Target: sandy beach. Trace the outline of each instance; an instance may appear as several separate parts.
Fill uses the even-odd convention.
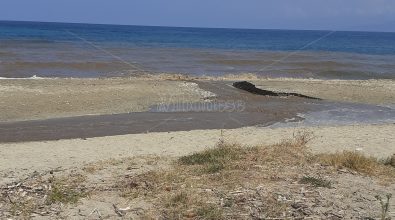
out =
[[[310,134],[312,138],[306,146],[315,154],[348,152],[357,152],[368,157],[386,159],[395,153],[395,123],[330,125],[309,126],[300,122],[289,126],[283,121],[283,126],[266,127],[250,126],[233,129],[212,129],[164,132],[144,132],[132,134],[58,140],[25,142],[0,143],[0,184],[7,193],[18,184],[38,184],[37,181],[48,181],[57,176],[73,179],[75,175],[81,175],[87,178],[83,185],[94,190],[108,185],[114,188],[114,181],[124,175],[123,170],[131,170],[127,176],[134,176],[153,171],[158,172],[173,166],[173,161],[180,157],[214,148],[221,141],[240,144],[245,147],[260,146],[273,146],[287,139],[291,139],[301,133]],[[292,98],[256,99],[252,96],[230,87],[233,81],[247,80],[254,83],[258,88],[282,92],[294,92],[327,100],[337,102],[394,107],[395,85],[392,80],[357,80],[353,81],[297,79],[260,79],[252,77],[202,78],[184,78],[177,76],[153,76],[140,78],[74,79],[0,79],[0,100],[2,113],[0,119],[4,126],[16,123],[29,123],[44,122],[51,118],[64,118],[67,122],[67,117],[90,115],[114,114],[134,112],[145,112],[151,106],[163,103],[181,102],[211,102],[217,99],[230,100],[246,96],[249,103],[268,102],[271,110],[260,111],[255,104],[247,107],[247,114],[275,111],[284,106],[295,106],[308,101],[298,98]],[[62,208],[51,208],[58,210],[56,215],[52,211],[42,212],[35,212],[30,216],[48,218],[56,216],[73,216],[77,218],[111,218],[125,216],[144,218],[142,213],[151,212],[155,203],[148,199],[128,199],[120,195],[118,191],[104,190],[94,191],[89,199],[83,199],[75,205],[68,205]],[[357,190],[353,181],[359,181],[361,193],[370,200],[378,193],[384,193],[395,188],[393,184],[382,186],[380,182],[365,176],[353,176],[351,182],[349,176],[356,173],[335,173],[325,170],[327,177],[336,180],[337,193],[348,194],[347,189]],[[360,202],[351,195],[347,196],[352,199],[339,202],[339,209],[345,209],[346,205],[365,206],[367,201]],[[377,205],[365,209],[365,215],[374,216]],[[114,211],[113,207],[132,207],[130,211]],[[311,172],[323,172],[327,167],[318,168],[314,165]],[[278,114],[274,114],[276,119],[287,116],[278,110]],[[293,189],[295,185],[287,181],[282,183]],[[76,119],[70,121],[78,126],[88,126],[78,123]],[[319,190],[322,193],[330,195],[331,191]],[[329,197],[328,205],[336,199]],[[349,216],[341,213],[334,215]],[[301,104],[298,111],[304,109]],[[332,214],[337,209],[330,209]],[[373,184],[376,190],[370,189]],[[274,190],[275,186],[271,186],[270,190]],[[302,178],[298,175],[292,178]],[[315,214],[320,212],[314,209]]]
[[[277,143],[284,139],[291,138],[299,132],[311,132],[314,138],[309,145],[315,153],[332,152],[347,150],[361,152],[368,155],[380,158],[384,158],[395,153],[395,139],[392,135],[395,131],[395,123],[386,125],[365,125],[291,128],[257,128],[253,127],[228,130],[200,130],[184,132],[166,132],[103,137],[93,138],[84,140],[80,139],[38,142],[1,144],[0,151],[0,176],[2,176],[2,183],[15,181],[36,171],[43,172],[58,168],[63,169],[69,169],[100,161],[129,157],[153,155],[175,157],[214,147],[217,142],[222,138],[229,142],[242,143],[249,146],[258,145],[268,145]]]
[[[219,186],[211,185],[212,179],[200,180],[200,176],[192,176],[191,189],[168,182],[167,172],[176,172],[181,176],[183,171],[166,171],[173,168],[176,158],[214,148],[221,140],[230,143],[243,143],[243,146],[270,146],[288,138],[292,140],[299,132],[310,132],[313,138],[308,144],[314,154],[342,152],[346,150],[380,158],[385,158],[394,153],[395,140],[392,135],[395,131],[395,124],[390,125],[363,125],[328,127],[290,128],[246,128],[230,130],[200,130],[185,132],[168,132],[93,138],[84,140],[80,139],[40,142],[0,144],[0,171],[2,191],[11,195],[12,200],[19,201],[21,197],[19,216],[29,216],[35,219],[50,219],[56,216],[64,218],[113,219],[127,216],[139,219],[153,218],[159,215],[156,206],[187,190],[188,194],[200,202],[201,187],[206,194],[210,190],[224,190]],[[320,218],[329,214],[347,218],[353,216],[379,216],[380,204],[373,199],[378,195],[385,195],[395,190],[395,186],[390,179],[385,181],[342,169],[334,171],[327,167],[314,165],[314,168],[302,169],[283,164],[264,172],[275,172],[284,176],[278,180],[254,180],[255,176],[248,181],[242,180],[243,186],[229,191],[220,191],[232,195],[235,191],[240,195],[250,196],[249,191],[264,188],[269,197],[273,193],[291,195],[301,199],[299,203],[313,204],[318,199],[322,202],[317,206],[312,206],[310,215]],[[60,207],[52,205],[41,208],[36,211],[35,203],[39,204],[46,199],[48,185],[56,188],[56,183],[65,190],[88,190],[89,197],[79,199],[77,203],[66,204]],[[145,195],[131,196],[119,188],[120,181],[129,181],[128,178],[144,178],[140,181],[159,181],[161,189],[155,196]],[[311,187],[293,183],[295,180],[313,175],[323,176],[335,188],[331,189]],[[149,175],[157,172],[165,177],[153,180]],[[185,210],[176,208],[174,212],[190,213],[194,210],[190,208]],[[235,210],[231,212],[237,216],[250,211]],[[131,188],[132,192],[147,189]],[[0,205],[7,207],[8,202],[2,203],[0,200]],[[287,171],[276,171],[280,166]],[[341,212],[352,207],[352,212]],[[306,190],[311,194],[299,194]],[[234,184],[226,181],[222,184]],[[172,212],[165,206],[166,212]],[[131,185],[139,180],[132,180]],[[194,195],[196,189],[200,193]],[[278,211],[271,215],[279,215]],[[395,207],[391,204],[390,211]],[[9,215],[7,211],[1,214]],[[205,181],[202,186],[200,181]],[[258,186],[253,181],[258,181]],[[33,189],[32,194],[28,189]],[[180,180],[186,177],[180,176]],[[75,191],[64,191],[70,193]]]
[[[369,1],[187,1],[53,1],[48,0],[32,1],[2,0],[0,10],[0,220],[122,220],[126,219],[147,220],[349,220],[387,220],[395,218],[395,0]]]
[[[122,220],[126,219],[147,220],[349,220],[395,220],[395,28],[395,1],[244,1],[116,1],[23,1],[3,0],[0,9],[0,220]]]

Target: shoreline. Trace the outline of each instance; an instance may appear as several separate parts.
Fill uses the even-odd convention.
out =
[[[58,120],[63,120],[60,116],[67,116],[87,115],[101,106],[93,101],[90,109],[81,108],[78,114],[63,108],[62,103],[73,101],[71,94],[77,95],[77,100],[83,97],[87,100],[113,100],[118,97],[118,102],[112,103],[107,110],[110,114],[122,113],[118,103],[125,103],[125,99],[134,94],[127,104],[141,105],[143,103],[146,108],[151,105],[163,102],[163,96],[173,100],[196,101],[202,101],[219,98],[226,100],[236,99],[247,95],[227,85],[236,80],[248,80],[259,86],[280,91],[287,91],[298,92],[308,95],[319,95],[323,90],[332,91],[326,94],[333,101],[342,102],[347,97],[359,97],[356,102],[374,105],[379,101],[386,105],[392,105],[395,101],[395,85],[393,80],[359,80],[355,81],[343,80],[291,79],[260,79],[251,75],[229,76],[225,78],[209,79],[186,78],[182,75],[165,75],[120,78],[66,79],[18,79],[0,80],[0,90],[8,91],[0,94],[0,102],[7,100],[6,94],[10,95],[8,99],[15,109],[8,109],[9,112],[22,111],[17,118],[21,119],[27,115],[31,116],[38,99],[42,101],[43,106],[57,106],[58,108],[50,114],[42,109],[38,108],[42,115]],[[329,150],[362,150],[369,155],[384,157],[394,153],[392,148],[395,144],[395,140],[392,136],[395,131],[395,124],[391,123],[376,124],[329,125],[309,126],[302,123],[292,127],[246,127],[234,129],[212,129],[133,134],[128,134],[117,136],[109,136],[104,133],[99,137],[80,139],[11,143],[0,143],[0,152],[3,170],[8,166],[7,170],[14,174],[16,179],[22,176],[18,172],[26,174],[35,170],[55,169],[57,165],[89,162],[126,156],[154,154],[159,155],[182,155],[200,149],[213,146],[224,133],[234,141],[252,145],[262,141],[270,144],[286,137],[291,137],[298,130],[309,130],[314,132],[318,137],[311,147],[319,152]],[[288,102],[295,104],[302,104],[304,99],[292,98],[287,98]],[[146,95],[154,100],[149,103],[138,101]],[[54,105],[49,101],[60,97],[58,104]],[[22,154],[25,159],[18,164],[14,164]],[[16,103],[24,102],[26,108],[20,108]],[[30,167],[25,165],[32,163],[37,165]],[[91,117],[104,115],[100,112]],[[349,88],[361,86],[360,90]],[[281,116],[286,122],[288,117]],[[254,104],[249,111],[254,111]],[[92,152],[99,153],[92,157]],[[18,123],[26,123],[20,119]],[[282,98],[273,100],[284,101]],[[370,88],[375,88],[373,94]],[[271,100],[264,97],[258,97],[267,100]],[[217,88],[210,92],[210,88]],[[41,100],[43,94],[47,96]],[[5,124],[14,124],[10,121]],[[238,91],[238,95],[232,92]],[[190,94],[186,98],[185,93]],[[274,104],[273,110],[277,109]]]
[[[5,122],[46,119],[88,115],[113,114],[148,111],[149,107],[163,102],[170,103],[175,100],[184,100],[188,102],[201,102],[214,95],[190,83],[194,81],[211,82],[234,81],[246,80],[252,82],[259,88],[282,92],[295,92],[336,102],[359,103],[393,107],[395,103],[395,80],[331,80],[287,78],[260,78],[251,74],[232,75],[217,77],[193,77],[177,74],[161,74],[136,77],[90,78],[41,78],[37,77],[21,79],[0,79],[0,99],[2,116],[0,121]],[[144,96],[150,98],[145,100]]]

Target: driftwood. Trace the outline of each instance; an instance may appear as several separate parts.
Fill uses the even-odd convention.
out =
[[[233,83],[233,86],[236,88],[249,92],[253,94],[259,95],[270,96],[293,96],[305,98],[310,99],[315,99],[320,100],[320,98],[312,97],[297,93],[293,93],[275,92],[267,90],[260,89],[258,88],[253,84],[249,82],[245,81],[240,81],[242,82],[237,82]]]

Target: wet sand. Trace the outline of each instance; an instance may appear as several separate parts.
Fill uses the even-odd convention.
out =
[[[333,80],[289,79],[261,79],[249,74],[214,78],[210,77],[200,78],[186,77],[182,75],[161,75],[138,78],[75,79],[0,79],[0,122],[32,120],[90,115],[116,114],[148,111],[150,106],[163,103],[198,102],[203,101],[213,95],[205,91],[204,82],[216,83],[224,81],[228,83],[240,80],[249,80],[259,87],[276,91],[295,92],[332,101],[344,101],[354,103],[359,103],[379,105],[395,105],[395,80]],[[225,99],[237,101],[238,97],[231,97],[236,94],[228,88],[222,95]],[[201,89],[195,84],[191,84],[189,80],[197,80],[201,82]]]
[[[199,103],[206,107],[217,105],[218,107],[198,109],[199,111],[192,109],[185,109],[187,111],[182,112],[184,109],[176,109],[175,111],[163,112],[146,112],[123,114],[88,116],[84,116],[41,120],[0,123],[0,142],[42,141],[63,139],[84,138],[128,134],[134,134],[152,132],[187,131],[201,129],[230,129],[251,126],[267,126],[274,123],[283,121],[288,118],[295,118],[298,113],[302,113],[313,109],[312,102],[319,103],[319,100],[309,101],[310,104],[305,103],[303,98],[295,97],[282,98],[274,97],[259,96],[231,87],[231,82],[203,82],[195,81],[199,86],[199,88],[217,95],[208,103]],[[188,102],[184,98],[181,102]]]
[[[153,132],[186,131],[200,129],[230,129],[251,126],[267,126],[275,123],[302,120],[300,116],[308,112],[326,110],[337,113],[333,106],[343,107],[341,105],[324,100],[311,100],[295,97],[269,97],[254,95],[231,86],[234,81],[239,79],[214,80],[190,79],[167,80],[159,77],[149,78],[134,79],[46,79],[0,80],[2,91],[0,101],[5,104],[2,108],[2,118],[4,122],[0,122],[0,142],[37,141],[94,137]],[[339,101],[350,100],[361,103],[375,103],[383,105],[393,105],[395,91],[393,81],[329,81],[285,79],[281,80],[259,79],[250,79],[259,86],[274,90],[301,93],[307,95]],[[371,117],[373,122],[377,116],[385,114],[393,119],[394,110],[372,106],[356,106],[345,105],[349,111],[369,110],[369,114],[359,114],[363,117]],[[196,103],[204,109],[194,109],[189,107]],[[230,104],[223,109],[224,104]],[[378,88],[372,92],[372,88]]]

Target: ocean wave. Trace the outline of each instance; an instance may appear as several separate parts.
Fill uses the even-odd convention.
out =
[[[12,80],[27,79],[57,79],[57,77],[40,77],[36,75],[34,75],[30,77],[18,77],[20,78],[12,77],[0,77],[0,80]]]
[[[123,68],[128,67],[128,65],[122,62],[117,61],[103,62],[96,62],[92,61],[82,62],[62,62],[58,61],[52,62],[45,62],[23,61],[14,61],[12,62],[2,62],[1,67],[5,69],[9,68],[12,69],[16,69],[39,68],[61,68],[82,69],[80,70],[89,69],[101,69],[106,70],[110,69]]]

